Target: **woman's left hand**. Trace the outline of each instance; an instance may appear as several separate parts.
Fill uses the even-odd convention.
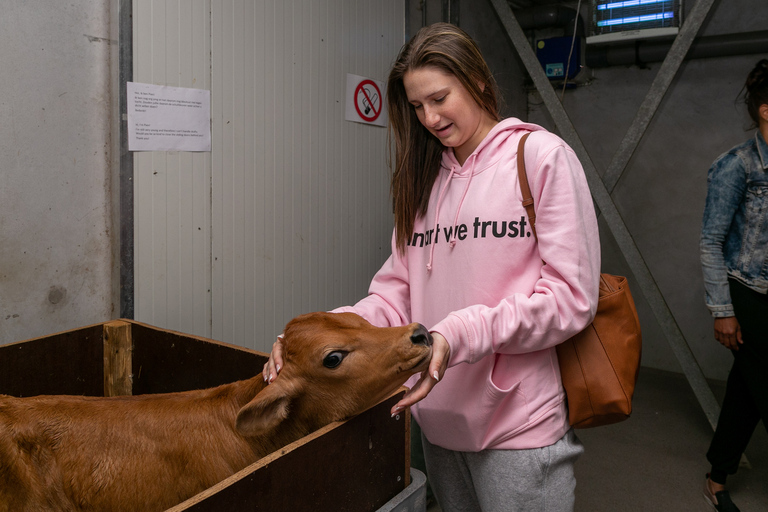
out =
[[[739,351],[739,345],[743,344],[742,334],[739,322],[735,316],[729,317],[719,317],[714,320],[714,331],[715,337],[722,345],[731,350],[735,351]]]
[[[433,339],[432,350],[432,357],[428,369],[423,372],[419,380],[391,410],[392,417],[399,412],[425,398],[432,389],[440,380],[443,376],[447,368],[450,356],[450,347],[446,339],[440,334],[436,332],[431,333]]]

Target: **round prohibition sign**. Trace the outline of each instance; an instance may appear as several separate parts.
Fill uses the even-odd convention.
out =
[[[354,98],[355,108],[358,114],[364,121],[371,122],[375,121],[379,117],[382,108],[381,101],[381,94],[377,85],[371,80],[367,79],[360,82],[355,89]]]

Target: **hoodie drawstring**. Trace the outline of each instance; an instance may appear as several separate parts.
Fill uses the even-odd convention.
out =
[[[463,205],[463,203],[467,195],[474,173],[474,165],[476,162],[476,154],[473,154],[474,159],[471,167],[466,186],[456,210],[455,218],[453,224],[453,228],[452,237],[450,242],[450,246],[452,249],[455,245],[457,240],[457,225],[460,211]]]
[[[474,174],[474,167],[477,160],[477,154],[473,153],[469,158],[473,158],[472,165],[469,169],[469,174],[465,188],[458,205],[453,223],[449,245],[452,250],[455,247],[457,239],[457,224],[461,208],[466,197]],[[439,195],[436,208],[434,232],[437,233],[440,207],[445,193],[455,173],[455,166],[452,165],[447,179]],[[429,260],[426,267],[428,272],[432,270],[434,251],[436,243],[431,243]]]
[[[452,165],[448,177],[439,194],[436,208],[434,232],[437,233],[440,208],[444,195],[449,184],[455,172],[455,166]],[[432,243],[430,249],[430,255],[429,260],[426,267],[428,272],[431,271],[433,259],[435,243]]]

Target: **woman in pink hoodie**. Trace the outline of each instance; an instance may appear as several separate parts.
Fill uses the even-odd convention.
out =
[[[396,150],[391,188],[396,216],[391,255],[371,282],[369,295],[354,306],[336,310],[356,312],[377,326],[402,325],[416,321],[428,326],[433,338],[433,357],[428,371],[410,383],[411,389],[393,409],[393,414],[409,406],[422,430],[429,481],[443,511],[573,511],[575,483],[573,464],[583,449],[569,425],[555,346],[583,329],[593,318],[597,305],[600,264],[600,247],[595,213],[583,170],[574,152],[560,138],[533,124],[499,117],[495,82],[475,42],[459,28],[441,22],[422,29],[402,49],[389,76],[387,92],[391,142]],[[536,210],[538,242],[534,239],[518,185],[516,158],[519,139],[528,132],[524,158]],[[264,376],[272,379],[281,360],[279,341]]]

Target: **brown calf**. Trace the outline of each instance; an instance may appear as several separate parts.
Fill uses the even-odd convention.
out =
[[[260,374],[250,379],[203,390],[155,395],[105,398],[74,396],[45,396],[18,398],[0,395],[0,512],[63,511],[162,511],[200,492],[272,452],[329,423],[354,416],[387,397],[415,373],[426,370],[431,353],[431,336],[419,323],[397,328],[375,328],[355,314],[311,313],[292,320],[286,327],[284,342],[284,368],[277,379],[267,387]]]

